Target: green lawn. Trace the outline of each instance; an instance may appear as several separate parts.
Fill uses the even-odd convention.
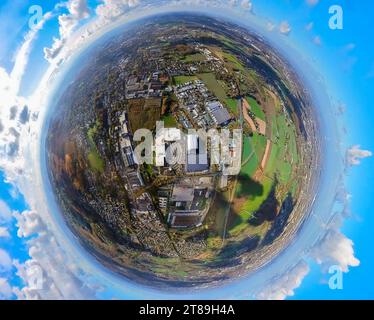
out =
[[[289,162],[285,161],[281,161],[277,169],[278,169],[279,178],[281,182],[285,184],[288,183],[291,177],[292,171],[292,166]]]
[[[279,161],[278,155],[280,150],[279,151],[279,146],[274,143],[272,143],[271,150],[271,152],[266,166],[265,173],[266,174],[270,176],[271,176],[274,171],[275,171],[277,163],[277,161]]]
[[[245,161],[245,156],[253,150],[255,151],[249,161],[243,165],[238,181],[238,184],[235,191],[235,198],[245,197],[247,199],[241,208],[237,218],[230,231],[231,235],[241,228],[248,226],[247,222],[255,211],[257,211],[269,194],[273,183],[273,180],[267,177],[263,177],[260,183],[247,178],[253,176],[257,169],[265,151],[267,141],[266,137],[260,135],[255,133],[251,139],[251,143],[250,144],[244,140],[243,147],[243,161]],[[240,176],[245,177],[240,180]],[[273,154],[274,160],[276,160],[276,158]]]
[[[218,81],[213,73],[203,73],[197,75],[205,84],[209,90],[210,91],[222,102],[226,102],[227,96],[225,91],[221,84]]]
[[[223,51],[223,55],[226,60],[232,65],[232,67],[241,71],[244,71],[244,68],[240,61],[239,61],[237,57],[232,54],[224,52]]]
[[[252,144],[250,140],[251,139],[247,137],[243,137],[242,157],[242,162],[246,161],[251,153],[252,153],[253,149]]]
[[[195,76],[177,76],[173,77],[173,78],[176,85],[180,85],[188,82],[197,80],[199,79]]]
[[[226,100],[226,104],[229,110],[236,116],[240,115],[239,114],[238,109],[238,105],[237,100],[231,98],[227,98]]]
[[[88,159],[91,169],[100,173],[103,173],[104,171],[104,163],[95,147],[89,152],[88,157]]]
[[[219,36],[219,38],[227,47],[231,49],[236,50],[238,49],[237,44],[231,41],[231,39],[227,39],[229,38],[223,36]]]
[[[257,154],[253,154],[249,160],[244,165],[241,169],[241,173],[242,173],[249,177],[252,177],[256,171],[259,165],[259,161],[256,155]]]
[[[273,118],[272,141],[272,148],[265,172],[268,176],[272,176],[276,173],[281,183],[286,184],[288,183],[291,177],[292,173],[292,166],[296,164],[298,160],[298,156],[296,143],[295,128],[292,126],[288,126],[286,119],[284,115],[279,115]],[[293,163],[288,159],[293,159]]]
[[[177,122],[173,116],[174,115],[169,114],[168,115],[164,115],[161,119],[161,121],[164,121],[164,127],[167,128],[176,128],[178,124],[177,123]]]
[[[259,209],[261,205],[265,200],[269,194],[270,193],[273,182],[273,180],[266,177],[264,177],[262,183],[261,182],[262,186],[263,189],[261,194],[259,195],[254,196],[250,196],[241,209],[240,216],[243,220],[247,220],[251,217],[252,213]]]
[[[257,133],[253,133],[252,142],[252,143],[254,146],[256,154],[258,158],[258,159],[262,160],[266,147],[267,142],[267,138],[264,136],[260,135]]]
[[[256,194],[251,191],[255,188],[255,182],[251,181],[245,181],[244,184],[239,186],[239,188],[245,188],[248,193],[247,201],[243,205],[235,220],[234,224],[231,227],[229,231],[231,235],[235,234],[239,231],[249,226],[247,222],[252,217],[254,212],[258,210],[269,194],[271,190],[273,182],[271,179],[264,177],[261,184],[262,186],[262,190],[261,194]]]
[[[182,60],[185,62],[192,62],[205,61],[206,59],[204,55],[199,53],[195,53],[197,54],[192,54],[187,56]]]
[[[266,138],[255,133],[252,138],[245,137],[243,140],[242,159],[242,164],[241,173],[243,176],[252,177],[257,169],[262,158],[266,147]]]
[[[92,170],[102,173],[104,172],[104,162],[101,158],[94,141],[94,137],[97,133],[99,124],[97,122],[93,127],[89,128],[89,129],[87,133],[88,141],[90,145],[90,151],[88,155],[88,161],[90,166]]]
[[[295,180],[292,185],[291,187],[291,191],[292,197],[293,195],[294,197],[297,190],[298,186],[298,182],[299,181]]]
[[[262,109],[260,105],[258,104],[256,100],[250,97],[246,97],[246,99],[250,105],[251,109],[251,110],[256,116],[257,117],[265,121],[265,114]]]

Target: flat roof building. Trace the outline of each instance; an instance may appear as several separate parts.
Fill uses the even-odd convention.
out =
[[[227,125],[232,119],[229,113],[225,107],[218,101],[211,101],[207,103],[207,108],[216,124],[220,126],[225,125]]]
[[[172,195],[171,200],[177,202],[189,202],[193,200],[194,196],[194,188],[185,186],[174,186]]]

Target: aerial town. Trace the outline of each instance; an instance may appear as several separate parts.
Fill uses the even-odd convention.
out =
[[[260,267],[280,252],[296,233],[303,221],[315,188],[314,179],[318,174],[318,158],[312,156],[319,147],[314,138],[317,129],[307,95],[290,67],[261,37],[240,27],[225,23],[218,28],[214,19],[197,16],[189,16],[175,21],[170,17],[163,17],[136,27],[97,48],[93,56],[67,89],[59,103],[59,110],[51,122],[47,144],[50,179],[65,219],[81,243],[100,261],[114,271],[143,283],[161,286],[205,286],[241,275]],[[140,148],[150,138],[152,148]],[[222,139],[224,131],[230,133],[223,144]],[[205,139],[200,132],[210,133]]]

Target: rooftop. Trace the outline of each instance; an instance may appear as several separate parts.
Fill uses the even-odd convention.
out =
[[[185,202],[189,202],[193,200],[194,196],[194,188],[185,186],[174,186],[172,195],[171,199],[172,201]]]

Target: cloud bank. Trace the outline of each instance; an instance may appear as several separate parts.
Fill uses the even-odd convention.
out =
[[[63,14],[58,17],[59,27],[59,38],[54,38],[53,43],[51,48],[45,48],[44,53],[45,59],[52,62],[61,51],[63,47],[66,43],[68,39],[72,34],[75,29],[79,24],[81,20],[89,18],[89,11],[86,0],[69,0],[66,5],[66,7],[69,13],[67,14]]]
[[[302,259],[297,265],[290,269],[287,273],[275,278],[271,283],[263,288],[263,290],[256,294],[256,298],[262,300],[285,300],[288,296],[292,296],[295,294],[294,290],[300,286],[303,280],[310,270],[309,265]]]

